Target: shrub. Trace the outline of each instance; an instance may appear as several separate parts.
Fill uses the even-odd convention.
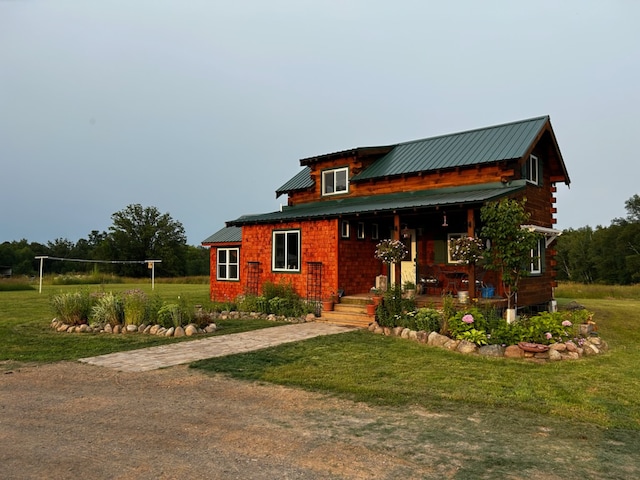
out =
[[[140,325],[146,322],[149,313],[147,308],[148,298],[144,292],[138,289],[133,289],[123,292],[124,316],[124,323],[128,325]]]
[[[415,312],[415,300],[412,298],[402,298],[402,289],[400,284],[396,284],[386,292],[381,303],[378,307],[376,311],[377,320],[379,325],[388,327],[403,326],[407,326],[412,320],[413,315],[408,312]]]
[[[124,308],[122,299],[118,296],[111,292],[107,292],[100,296],[92,310],[92,320],[98,323],[107,324],[114,326],[122,323],[124,319]]]
[[[58,319],[69,325],[78,325],[87,322],[91,312],[93,303],[93,300],[88,291],[82,291],[63,293],[55,295],[51,298],[51,303],[54,313]]]
[[[441,328],[442,319],[442,315],[436,310],[432,308],[419,308],[414,317],[415,324],[416,326],[416,330],[423,330],[427,332],[433,332],[431,331],[439,332]]]

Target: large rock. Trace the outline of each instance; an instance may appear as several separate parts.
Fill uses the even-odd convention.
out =
[[[182,326],[178,326],[177,328],[176,326],[174,333],[174,337],[181,337],[185,336],[185,331]]]
[[[416,334],[416,340],[420,343],[427,343],[428,335],[426,331],[418,331]]]
[[[523,358],[525,352],[517,345],[510,345],[505,348],[504,355],[505,358]]]
[[[409,339],[410,334],[411,330],[408,328],[404,328],[401,332],[400,337],[404,339]]]
[[[594,345],[590,343],[585,343],[583,349],[583,355],[588,356],[596,355],[600,353],[599,348]]]
[[[170,327],[169,329],[164,332],[164,336],[169,337],[173,336],[175,331],[175,329],[174,327]]]
[[[562,352],[567,350],[567,347],[565,343],[554,343],[550,345],[549,344],[549,349],[552,350],[559,352]]]
[[[436,332],[431,332],[428,336],[427,340],[427,344],[431,346],[434,346],[443,347],[446,343],[450,341],[449,337],[440,334]]]
[[[478,349],[478,353],[483,356],[496,357],[503,357],[505,348],[503,346],[495,344],[490,345],[486,345],[482,346]]]
[[[393,327],[392,332],[394,336],[401,336],[402,332],[404,329],[404,327],[396,326],[397,327]]]
[[[152,326],[151,327],[148,333],[152,335],[156,335],[160,329],[161,327],[161,326],[157,324]]]
[[[550,362],[551,361],[558,361],[562,360],[562,355],[560,351],[559,350],[550,348],[548,352]]]
[[[186,336],[192,336],[198,334],[196,325],[190,324],[188,325],[187,325],[184,332]]]
[[[460,342],[459,340],[450,339],[442,346],[445,348],[452,351],[456,351],[458,346]]]
[[[126,331],[130,333],[133,333],[138,331],[138,326],[134,325],[127,325],[126,327]]]
[[[464,354],[472,354],[477,353],[478,349],[478,347],[475,343],[467,341],[468,340],[461,340],[458,344],[456,348],[456,352],[457,351]]]

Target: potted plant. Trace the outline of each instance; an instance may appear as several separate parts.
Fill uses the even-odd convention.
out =
[[[371,291],[373,304],[377,307],[381,302],[382,300],[382,291],[376,288],[372,288]]]
[[[378,305],[375,304],[372,299],[366,304],[367,314],[371,316],[375,316],[376,310]]]
[[[331,295],[322,301],[322,307],[323,311],[333,311],[334,309],[335,297],[335,293],[332,292]]]
[[[483,257],[484,246],[481,238],[467,236],[463,236],[450,241],[451,258],[455,261],[461,262],[467,265],[469,269],[474,269],[475,274],[475,265]],[[467,303],[469,299],[469,295],[476,292],[462,291],[458,291],[458,298],[461,303]],[[468,285],[469,289],[475,288],[471,285]]]
[[[416,284],[414,282],[410,281],[405,281],[403,285],[405,298],[411,298],[415,297],[416,288]]]

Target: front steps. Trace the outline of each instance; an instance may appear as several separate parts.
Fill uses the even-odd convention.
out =
[[[360,328],[367,328],[376,318],[372,315],[368,315],[366,305],[370,302],[367,296],[347,296],[341,298],[339,303],[334,304],[334,311],[322,311],[321,316],[315,321]]]

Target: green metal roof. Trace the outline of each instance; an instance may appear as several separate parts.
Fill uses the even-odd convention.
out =
[[[481,203],[511,194],[524,188],[527,182],[523,180],[518,180],[505,184],[498,182],[485,184],[433,189],[411,192],[404,192],[381,195],[365,196],[307,203],[289,207],[285,207],[280,211],[255,215],[245,215],[226,224],[238,226],[248,224],[336,217],[343,215],[362,213],[387,212],[408,209],[454,205]]]
[[[311,168],[309,167],[304,167],[301,171],[279,188],[276,191],[276,198],[283,194],[293,191],[299,190],[303,190],[307,188],[313,187],[314,183],[310,176]]]
[[[351,178],[353,182],[374,178],[466,166],[519,158],[525,154],[549,120],[548,115],[516,122],[398,144],[393,150],[359,174]]]
[[[240,227],[234,226],[228,226],[221,229],[207,238],[201,242],[202,244],[223,243],[237,243],[241,242],[242,238],[242,231]]]

